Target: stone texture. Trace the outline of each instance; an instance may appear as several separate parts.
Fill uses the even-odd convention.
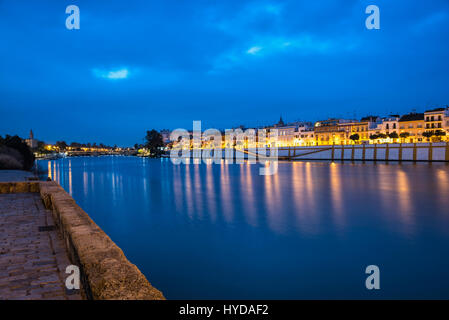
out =
[[[82,297],[79,291],[72,294],[66,293],[65,280],[65,269],[70,263],[64,247],[64,242],[57,230],[51,231],[39,232],[38,226],[54,225],[51,211],[45,209],[38,193],[9,193],[0,195],[0,299],[24,299],[28,300],[41,299],[81,299]],[[6,184],[0,183],[0,190],[32,190],[31,185],[26,186],[26,183],[12,183]]]
[[[88,298],[97,299],[153,299],[160,300],[165,299],[162,293],[151,285],[137,267],[128,261],[122,251],[90,218],[56,182],[41,182],[40,189],[41,196],[47,208],[52,208],[54,219],[65,239],[67,248],[72,261],[77,261],[82,271],[83,281]]]
[[[61,287],[55,274],[59,274],[59,280],[65,279],[65,274],[61,276],[61,272],[70,263],[80,267],[83,291],[87,299],[144,299],[165,300],[162,293],[151,285],[137,267],[129,262],[122,251],[92,220],[56,182],[29,182],[0,183],[0,198],[2,211],[0,217],[0,239],[4,240],[0,249],[0,298],[4,292],[6,298],[45,299],[77,299],[81,295],[65,292],[65,286]],[[57,226],[59,230],[37,233],[37,226],[46,226],[48,221]],[[19,192],[40,192],[38,193],[17,193]],[[27,271],[34,272],[28,277]]]

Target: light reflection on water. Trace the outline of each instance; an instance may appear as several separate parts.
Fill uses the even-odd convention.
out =
[[[121,248],[126,254],[168,298],[428,298],[449,298],[449,166],[445,164],[398,164],[303,162],[280,162],[278,174],[271,176],[259,176],[259,165],[241,164],[204,164],[174,165],[168,160],[156,160],[127,157],[99,157],[95,158],[71,158],[39,163],[42,168],[48,168],[48,177],[58,181]],[[375,296],[364,288],[364,267],[370,264],[379,264],[382,274],[382,289]]]

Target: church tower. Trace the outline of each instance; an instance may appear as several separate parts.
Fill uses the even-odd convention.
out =
[[[284,126],[285,125],[283,119],[282,120],[282,116],[281,114],[280,119],[278,123],[278,126]]]

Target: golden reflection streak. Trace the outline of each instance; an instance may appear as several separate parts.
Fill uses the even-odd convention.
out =
[[[313,170],[311,162],[306,162],[304,166],[304,178],[305,176],[304,184],[305,190],[304,194],[306,195],[306,203],[305,208],[308,208],[303,211],[305,227],[308,234],[314,234],[318,232],[319,223],[318,222],[319,217],[316,208],[316,196],[314,188],[313,175]]]
[[[58,174],[56,168],[56,161],[53,161],[53,177],[55,180],[56,181],[59,183],[59,179]]]
[[[216,202],[214,189],[214,185],[213,168],[212,160],[208,160],[206,166],[207,164],[206,173],[206,193],[208,204],[208,209],[210,217],[213,222],[215,222],[217,217],[216,214]]]
[[[52,177],[52,172],[51,161],[48,161],[48,177],[52,180],[53,180]]]
[[[221,189],[222,201],[222,205],[224,218],[226,222],[232,222],[233,220],[233,210],[230,189],[229,177],[228,164],[222,162],[221,165],[220,188]]]
[[[340,171],[342,167],[334,163],[330,163],[330,180],[331,194],[332,204],[335,215],[335,222],[341,227],[343,227],[344,221],[344,205]]]
[[[186,164],[185,167],[185,186],[186,196],[187,212],[190,219],[194,218],[193,217],[193,201],[192,196],[193,198],[192,189],[192,184],[190,176],[190,164]]]
[[[305,182],[308,206],[311,213],[313,214],[315,211],[316,200],[315,198],[314,187],[312,170],[312,166],[310,162],[306,162],[305,167]]]
[[[245,171],[244,175],[242,171],[241,178],[241,186],[247,192],[242,193],[247,197],[242,200],[246,208],[246,212],[245,216],[247,223],[253,226],[258,226],[257,215],[255,205],[256,202],[254,196],[252,176],[251,168],[251,164],[247,161],[245,167],[244,165],[243,171]]]
[[[272,175],[264,175],[265,196],[265,200],[267,211],[267,218],[268,226],[272,231],[276,232],[280,232],[279,213],[281,212],[281,208],[278,208],[276,201],[276,196],[274,190],[279,183],[274,180],[278,177],[278,173]],[[267,163],[264,165],[267,167],[271,164]]]
[[[91,193],[95,192],[95,187],[94,178],[95,176],[93,170],[90,174],[90,187],[91,191],[90,191]]]
[[[182,181],[180,173],[181,164],[176,165],[174,164],[172,165],[173,171],[173,191],[175,203],[175,207],[177,212],[182,212],[182,202],[183,196],[182,185]]]
[[[88,193],[88,175],[86,171],[84,171],[83,174],[83,189],[85,197],[87,197]],[[113,184],[113,188],[114,190],[114,186]]]
[[[436,179],[438,186],[439,201],[441,202],[441,207],[445,208],[449,207],[449,181],[448,174],[447,170],[439,169],[438,169],[435,174],[436,174]],[[446,211],[449,212],[449,210]]]
[[[299,231],[304,231],[303,215],[305,201],[304,196],[304,181],[303,176],[304,162],[292,162],[292,172],[291,176],[293,189],[292,190],[294,201],[296,214],[295,215],[296,226]]]
[[[69,167],[68,171],[69,169],[68,175],[69,173],[69,193],[72,197],[73,193],[72,184],[72,175],[71,160],[69,160]]]
[[[411,227],[413,222],[412,201],[410,191],[409,179],[406,173],[401,169],[397,169],[397,181],[398,201],[400,214],[402,219],[405,226]]]
[[[200,169],[201,163],[199,162],[194,164],[194,183],[195,203],[196,213],[201,220],[203,217],[203,206],[201,184]]]

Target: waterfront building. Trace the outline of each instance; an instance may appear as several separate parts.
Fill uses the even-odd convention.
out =
[[[373,125],[369,132],[370,143],[397,143],[399,140],[399,123],[400,115],[391,115],[381,119]],[[397,136],[397,138],[391,137],[390,135],[394,134],[394,132]],[[377,137],[374,140],[373,137]]]
[[[272,127],[278,130],[278,138],[277,145],[278,147],[295,146],[307,145],[305,139],[307,140],[311,139],[309,134],[311,130],[313,133],[313,126],[311,122],[306,122],[296,121],[283,126],[278,126]],[[313,139],[314,135],[312,133],[311,138]]]
[[[441,136],[426,137],[426,141],[447,141],[448,137],[447,136],[448,132],[447,132],[449,121],[449,107],[444,108],[437,108],[425,111],[424,118],[426,133],[432,133],[434,134],[438,132],[443,132],[447,135]]]
[[[445,111],[444,120],[444,127],[446,131],[449,131],[449,106],[447,106]]]
[[[299,132],[295,142],[294,141],[294,145],[301,146],[313,146],[317,145],[317,141],[315,137],[315,133],[313,128],[308,128],[304,130],[300,132]]]
[[[296,139],[298,132],[298,126],[294,125],[289,125],[287,126],[277,127],[278,133],[277,147],[283,147],[291,145],[294,145],[294,140]]]
[[[347,144],[348,144],[349,138],[351,134],[351,130],[352,124],[357,122],[353,120],[341,119],[327,119],[315,123],[314,130],[316,142],[317,145]]]
[[[312,146],[316,145],[316,142],[313,123],[309,122],[304,122],[299,125],[297,134],[293,143],[294,146]]]
[[[359,122],[355,122],[351,123],[351,135],[358,134],[359,138],[358,142],[361,143],[369,143],[370,141],[370,135],[377,130],[378,125],[382,123],[381,119],[377,116],[367,116],[362,118]],[[348,143],[355,143],[352,141],[348,141]]]
[[[411,113],[402,116],[399,120],[399,134],[401,142],[408,143],[424,142],[423,139],[423,135],[422,135],[425,130],[424,113],[411,112]]]
[[[270,126],[255,128],[254,131],[265,129],[269,135],[265,141],[255,143],[260,147],[265,146],[270,147],[275,145],[279,147],[340,145],[365,144],[402,143],[411,143],[445,141],[449,141],[449,107],[428,110],[424,113],[411,112],[402,116],[394,114],[382,118],[376,115],[365,116],[359,120],[331,118],[314,123],[301,121],[285,123],[281,116],[278,122]],[[441,134],[427,138],[429,130],[438,131],[444,131],[446,135]],[[226,141],[224,132],[222,132],[222,147],[231,147]],[[247,128],[241,126],[233,129],[241,129],[244,133]],[[276,136],[269,134],[272,130],[277,130]],[[353,135],[358,135],[359,139],[350,139]],[[244,139],[243,146],[247,147],[248,141]]]
[[[425,111],[424,115],[425,119],[425,128],[428,130],[443,129],[443,124],[445,119],[446,108],[438,108],[434,109]]]
[[[383,118],[381,122],[377,127],[380,134],[381,133],[388,135],[394,132],[398,133],[400,116],[398,115],[390,115],[390,116]]]

